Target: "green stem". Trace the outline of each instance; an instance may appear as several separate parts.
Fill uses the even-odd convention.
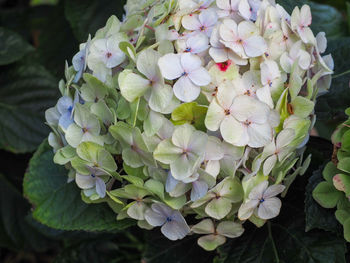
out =
[[[280,261],[277,250],[272,234],[271,225],[272,224],[268,221],[267,225],[268,227],[269,236],[271,240],[274,253],[276,261],[276,263],[279,263]]]
[[[336,79],[337,78],[345,75],[350,73],[350,70],[348,70],[344,72],[337,75],[335,75],[331,78],[333,79]]]
[[[138,114],[140,101],[140,96],[137,101],[137,103],[135,115],[133,125],[134,128],[136,125],[137,118]]]

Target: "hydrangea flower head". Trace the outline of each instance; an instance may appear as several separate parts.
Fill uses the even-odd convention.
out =
[[[66,79],[60,82],[61,97],[56,106],[46,111],[47,123],[52,130],[48,141],[55,151],[54,161],[70,170],[70,183],[75,183],[82,190],[83,200],[90,202],[107,202],[117,214],[117,220],[132,218],[142,228],[160,227],[163,234],[170,240],[177,240],[194,233],[199,235],[198,244],[206,250],[213,250],[224,243],[227,238],[235,238],[243,234],[246,220],[259,226],[279,214],[283,202],[277,197],[280,193],[284,195],[297,174],[302,174],[309,162],[309,157],[303,162],[303,155],[315,117],[313,113],[318,91],[325,93],[329,88],[334,65],[331,55],[325,54],[327,41],[324,33],[314,34],[311,29],[312,15],[308,5],[295,9],[291,15],[273,0],[216,0],[142,1],[128,0],[125,8],[126,14],[122,22],[113,15],[102,28],[80,46],[80,50],[73,58],[73,65],[66,68]]]

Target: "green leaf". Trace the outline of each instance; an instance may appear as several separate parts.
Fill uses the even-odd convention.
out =
[[[7,68],[0,73],[0,117],[1,121],[0,128],[0,148],[16,153],[21,153],[34,151],[44,138],[48,135],[49,131],[48,127],[44,123],[44,111],[55,104],[57,100],[57,80],[43,67],[32,63],[30,64],[18,64]]]
[[[85,234],[85,236],[81,237],[82,233],[80,231],[77,235],[65,240],[65,246],[59,250],[53,262],[58,263],[73,263],[77,262],[82,263],[100,263],[113,262],[118,263],[127,262],[133,263],[140,262],[140,250],[143,245],[141,240],[129,232],[123,231],[117,235],[108,233],[97,233],[99,234],[91,233]]]
[[[330,183],[334,182],[333,181],[333,178],[339,171],[336,166],[333,162],[328,162],[325,167],[323,171],[322,170],[322,175],[325,180]]]
[[[67,20],[64,17],[64,4],[61,0],[57,6],[48,6],[36,7],[36,16],[33,22],[28,20],[27,23],[34,24],[30,32],[40,32],[38,39],[38,44],[37,51],[34,58],[31,60],[39,61],[52,73],[58,78],[62,78],[64,71],[64,66],[66,59],[70,65],[73,55],[78,52],[79,43],[75,38]],[[87,38],[86,34],[86,37],[85,42]]]
[[[176,125],[181,125],[187,123],[194,125],[197,129],[202,130],[206,130],[204,122],[208,108],[205,106],[198,105],[196,102],[192,102],[188,103],[184,103],[182,104],[173,111],[171,117],[172,122]]]
[[[198,237],[197,235],[193,235],[185,238],[181,240],[174,242],[167,239],[160,233],[159,229],[154,230],[154,231],[146,233],[146,244],[145,249],[143,253],[143,261],[149,263],[185,263],[189,262],[194,263],[213,263],[213,254],[206,252],[203,248],[199,247],[196,241]]]
[[[342,193],[336,190],[332,183],[325,182],[321,182],[313,191],[313,197],[319,204],[325,208],[334,208],[337,204],[342,195]]]
[[[341,149],[345,151],[350,152],[350,130],[347,130],[342,137],[341,144]]]
[[[347,219],[350,218],[350,211],[348,211],[344,209],[338,209],[335,213],[336,219],[342,224],[344,224]]]
[[[82,42],[82,41],[86,41],[88,34],[92,35],[100,28],[104,26],[108,18],[112,15],[118,15],[121,19],[123,11],[125,0],[112,2],[108,0],[92,0],[88,1],[70,0],[65,0],[65,15],[71,26],[77,39]]]
[[[30,4],[31,6],[42,5],[53,5],[57,4],[59,0],[31,0]]]
[[[34,206],[33,217],[41,223],[53,228],[65,230],[105,231],[110,231],[123,229],[133,224],[130,220],[116,221],[116,216],[106,203],[94,204],[87,204],[82,201],[80,191],[77,187],[74,182],[67,183],[67,172],[64,167],[56,165],[52,162],[53,157],[53,153],[51,148],[45,140],[34,155],[30,162],[28,170],[25,175],[23,188],[24,194]]]
[[[340,225],[334,217],[334,213],[332,210],[326,209],[322,207],[314,200],[312,196],[312,192],[317,185],[323,180],[322,175],[322,168],[314,171],[312,175],[309,179],[306,187],[305,200],[305,210],[306,222],[305,231],[309,231],[316,228],[337,233],[341,232]]]
[[[348,158],[344,158],[340,160],[337,166],[338,169],[345,172],[350,173],[350,157],[346,157]]]
[[[27,222],[26,217],[30,209],[30,205],[28,203],[16,189],[8,182],[4,176],[0,175],[0,246],[13,250],[27,250],[44,251],[54,244],[50,244],[50,240],[35,229],[32,225]]]
[[[0,65],[6,65],[15,62],[19,60],[28,53],[34,50],[34,48],[21,37],[21,36],[14,32],[4,28],[0,27]]]
[[[348,218],[344,223],[343,225],[344,229],[344,236],[347,242],[350,242],[350,218]]]

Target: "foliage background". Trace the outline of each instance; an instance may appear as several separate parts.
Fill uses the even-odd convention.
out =
[[[308,152],[313,153],[313,159],[307,174],[297,179],[284,200],[281,215],[259,230],[248,223],[243,237],[231,241],[217,251],[211,253],[205,252],[196,245],[196,236],[191,236],[179,242],[171,242],[164,239],[158,231],[146,232],[132,226],[124,230],[131,222],[116,226],[113,214],[108,214],[102,206],[88,206],[81,202],[78,190],[64,183],[65,171],[52,163],[52,152],[44,143],[28,163],[42,141],[47,137],[49,130],[44,123],[44,111],[55,104],[58,98],[58,80],[63,77],[65,59],[69,61],[77,51],[79,43],[85,41],[87,35],[102,27],[109,16],[116,13],[121,20],[124,0],[0,0],[0,262],[55,262],[59,263],[78,262],[175,262],[256,263],[260,262],[341,263],[350,262],[349,247],[342,237],[342,229],[334,218],[333,211],[323,209],[312,200],[311,193],[318,182],[322,180],[321,169],[332,155],[332,145],[329,140],[332,130],[345,119],[344,111],[350,104],[350,2],[343,0],[317,0],[317,3],[306,0],[277,0],[290,12],[295,5],[310,4],[313,12],[313,32],[326,31],[329,41],[328,52],[332,53],[336,65],[331,92],[319,98],[316,110],[317,118],[315,136],[310,139]],[[102,215],[102,219],[88,216],[97,212]],[[106,229],[107,224],[113,231],[90,231]],[[38,193],[32,191],[39,188],[46,189]],[[35,203],[31,204],[26,200],[29,196]],[[49,206],[51,213],[44,212]],[[41,225],[35,218],[46,223]]]

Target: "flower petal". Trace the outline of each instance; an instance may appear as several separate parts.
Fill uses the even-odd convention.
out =
[[[267,122],[270,111],[269,107],[265,104],[259,101],[258,100],[248,96],[239,96],[234,99],[231,109],[232,113],[232,115],[239,121],[244,122],[248,120],[254,123],[257,123],[262,124]]]
[[[146,209],[145,215],[145,219],[150,225],[155,226],[162,226],[166,221],[166,215],[157,211],[155,211],[151,208],[147,210]],[[152,207],[155,205],[159,205],[157,204],[153,204]]]
[[[165,164],[169,164],[177,160],[182,153],[183,152],[180,148],[175,146],[171,141],[171,139],[167,139],[165,140],[164,140],[160,143],[158,145],[154,152],[154,158],[159,161]]]
[[[77,184],[79,188],[84,189],[89,189],[95,186],[95,178],[94,178],[90,175],[84,175],[77,173],[75,178],[76,184]]]
[[[282,185],[278,184],[279,185],[272,185],[268,187],[265,191],[263,195],[263,198],[266,199],[276,196],[284,191],[285,187],[286,186]]]
[[[205,86],[209,84],[211,80],[211,78],[208,72],[205,68],[201,67],[197,69],[190,72],[188,76],[195,85],[200,86]]]
[[[218,247],[226,242],[226,238],[224,236],[211,234],[212,235],[207,235],[203,236],[198,239],[198,245],[205,249],[207,251],[212,251],[216,249]]]
[[[179,182],[179,181],[174,178],[171,173],[172,172],[168,172],[168,174],[165,187],[166,192],[168,192],[168,193],[174,190],[176,186]]]
[[[140,201],[135,201],[127,210],[127,214],[132,218],[138,220],[145,220],[145,213],[148,208],[146,204],[144,202]]]
[[[170,80],[176,79],[180,77],[183,74],[184,70],[181,64],[180,57],[180,55],[176,54],[166,54],[158,60],[158,64],[161,71],[163,77]]]
[[[146,79],[145,79],[137,74],[133,73],[128,73],[120,84],[120,90],[123,97],[130,102],[132,102],[136,99],[144,95],[147,90],[151,87],[150,85],[150,81]]]
[[[176,218],[169,222],[167,222],[161,227],[161,231],[165,237],[166,236],[169,239],[175,241],[173,240],[183,239],[190,231],[190,229],[187,224],[185,220],[182,216],[177,210],[175,216]]]
[[[216,24],[218,19],[218,17],[216,13],[213,9],[206,9],[199,14],[198,18],[201,24],[206,27],[210,27]]]
[[[195,31],[199,30],[202,25],[201,24],[198,17],[198,14],[189,14],[191,15],[187,15],[182,18],[182,24],[185,29]]]
[[[188,124],[183,124],[185,125],[177,126],[173,134],[172,139],[172,143],[183,150],[187,150],[189,144],[193,133],[194,133],[195,130],[194,127]]]
[[[264,86],[263,88],[259,88],[256,92],[257,96],[260,101],[265,103],[266,104],[271,108],[275,107],[274,106],[274,105],[271,94],[270,87],[268,86]]]
[[[194,34],[196,35],[189,37],[187,41],[186,40],[187,47],[191,49],[191,53],[195,54],[200,53],[208,49],[209,47],[209,42],[208,38],[205,34],[201,33],[197,34]]]
[[[65,138],[69,145],[76,148],[80,143],[82,140],[83,133],[82,128],[77,125],[74,123],[68,127],[68,128],[65,135]]]
[[[220,26],[219,32],[221,37],[224,41],[231,42],[233,42],[237,40],[238,34],[238,28],[237,24],[234,20],[230,19],[225,19],[221,25]]]
[[[293,141],[295,136],[295,132],[294,130],[289,128],[290,129],[285,129],[280,132],[277,137],[276,141],[276,145],[277,149],[280,149],[287,146]]]
[[[99,198],[104,198],[106,194],[106,186],[105,182],[101,179],[102,178],[96,177],[96,190],[97,194],[101,197]]]
[[[210,219],[205,219],[203,220],[192,227],[191,229],[194,233],[199,234],[211,234],[215,232],[215,228],[212,220]]]
[[[231,210],[232,206],[231,202],[229,199],[222,197],[218,198],[215,198],[209,202],[205,208],[205,212],[211,217],[216,219],[219,220],[223,218],[227,215],[228,215]]]
[[[272,141],[273,137],[273,131],[271,127],[268,123],[262,124],[258,124],[252,123],[248,128],[249,139],[249,143],[247,144],[251,147],[256,148],[262,147],[268,144]]]
[[[250,193],[249,194],[249,199],[254,200],[260,200],[262,197],[264,193],[268,186],[268,181],[264,181],[252,189]]]
[[[220,140],[217,137],[211,136],[209,138],[208,136],[208,141],[206,145],[206,152],[205,156],[206,160],[219,160],[223,158],[224,156],[224,152],[222,148],[222,144]]]
[[[171,171],[174,178],[178,180],[183,180],[191,176],[196,168],[197,164],[198,165],[199,160],[198,156],[197,158],[191,154],[182,154],[176,161],[170,164]]]
[[[264,39],[260,36],[252,36],[244,41],[243,45],[244,49],[245,52],[248,57],[258,57],[264,54],[267,50],[267,45]]]
[[[264,175],[269,175],[271,171],[274,167],[277,161],[277,157],[274,153],[273,155],[267,158],[264,163],[263,167],[263,171]]]
[[[224,236],[231,238],[235,238],[240,236],[243,234],[244,230],[244,229],[240,223],[236,223],[231,221],[223,221],[222,223],[221,221],[217,227],[217,233]]]
[[[245,146],[249,141],[249,139],[246,128],[232,116],[227,116],[222,122],[220,126],[221,135],[225,141],[232,144],[236,146]]]
[[[265,201],[261,203],[257,211],[257,214],[259,218],[267,220],[275,217],[279,214],[281,206],[282,205],[280,199],[274,197],[272,198],[266,199]]]
[[[191,102],[198,98],[199,95],[201,90],[199,86],[195,85],[188,76],[184,76],[179,79],[178,79],[173,88],[174,93],[177,98],[182,101],[187,102]]]
[[[213,99],[209,106],[205,120],[205,125],[208,130],[213,131],[217,131],[219,128],[221,123],[225,117],[225,112],[223,108],[219,105],[216,99]]]
[[[243,203],[240,207],[238,213],[238,218],[243,221],[243,220],[247,220],[253,214],[254,210],[258,205],[259,204],[259,200],[252,200],[245,203]]]
[[[212,47],[209,49],[209,53],[212,58],[216,63],[220,63],[224,62],[228,60],[228,53],[226,49],[224,48],[218,48]]]
[[[182,53],[181,56],[181,63],[182,67],[186,73],[189,73],[201,67],[202,63],[202,62],[199,56],[189,53]]]
[[[194,131],[191,136],[188,146],[187,151],[194,153],[199,156],[200,156],[204,155],[206,147],[208,140],[208,135],[205,133],[201,131]]]
[[[197,180],[192,183],[192,187],[191,196],[190,194],[191,201],[195,201],[205,196],[208,191],[208,187],[207,183],[201,180]]]
[[[127,165],[131,166],[133,168],[137,168],[143,166],[144,164],[139,154],[135,151],[130,148],[125,148],[127,149],[123,149],[122,155],[123,159]]]
[[[139,54],[137,58],[137,69],[150,80],[156,80],[154,79],[158,76],[159,70],[158,65],[158,61],[160,57],[159,53],[152,49],[146,49]]]
[[[153,87],[152,88],[151,95],[149,99],[149,105],[151,109],[157,112],[162,112],[169,104],[173,96],[173,91],[170,85],[157,85]]]

